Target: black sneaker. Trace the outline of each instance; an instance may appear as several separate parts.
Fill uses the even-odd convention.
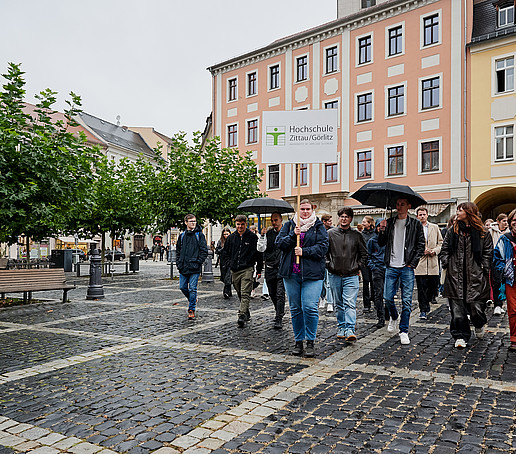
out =
[[[292,354],[295,356],[301,356],[303,352],[303,341],[297,341],[293,350],[292,349]]]
[[[280,319],[275,319],[273,327],[275,329],[282,329],[282,320]]]
[[[315,356],[314,341],[312,340],[307,340],[305,352],[305,357],[310,358],[316,357]]]
[[[246,319],[245,315],[239,315],[238,320],[237,322],[239,327],[242,328],[244,327],[246,320]]]
[[[376,323],[375,327],[378,329],[380,329],[384,327],[385,326],[385,322],[384,320],[380,320]]]

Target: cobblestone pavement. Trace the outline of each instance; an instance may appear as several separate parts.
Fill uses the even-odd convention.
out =
[[[60,292],[36,293],[43,303],[0,310],[0,454],[27,452],[38,454],[76,453],[186,454],[258,452],[263,453],[375,453],[516,453],[516,355],[508,353],[508,318],[492,316],[492,308],[488,309],[489,327],[484,340],[472,338],[466,350],[455,350],[448,330],[449,315],[445,300],[438,300],[426,322],[419,322],[417,309],[413,312],[410,331],[411,345],[402,346],[397,335],[374,329],[374,317],[364,313],[359,299],[357,330],[358,342],[350,347],[336,338],[336,316],[321,313],[315,360],[291,356],[293,337],[288,316],[282,331],[272,329],[273,312],[271,302],[256,298],[251,301],[252,320],[241,330],[236,325],[238,300],[223,300],[221,282],[200,284],[197,320],[186,320],[187,303],[164,262],[142,262],[140,273],[104,279],[105,298],[97,301],[85,300],[88,279],[70,277],[79,287],[68,294],[72,301],[62,305]]]

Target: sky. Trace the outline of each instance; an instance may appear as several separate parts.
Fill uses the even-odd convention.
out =
[[[64,110],[70,90],[81,96],[83,111],[116,124],[118,114],[122,126],[151,126],[162,133],[170,136],[180,131],[191,132],[204,130],[206,118],[211,112],[212,75],[205,68],[269,44],[277,39],[336,19],[337,0],[263,0],[256,2],[245,0],[185,0],[0,0],[0,74],[5,74],[9,63],[21,63],[21,68],[25,73],[27,102],[35,102],[34,94],[48,88],[58,92],[57,110]]]

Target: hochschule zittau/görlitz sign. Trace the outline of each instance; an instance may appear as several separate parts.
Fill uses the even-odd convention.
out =
[[[338,112],[335,108],[325,110],[277,111],[266,111],[262,113],[262,162],[267,163],[324,163],[337,161],[337,149],[338,139],[337,134]]]

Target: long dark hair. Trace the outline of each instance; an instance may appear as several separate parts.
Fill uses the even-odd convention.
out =
[[[480,214],[478,208],[476,204],[472,202],[464,202],[458,205],[457,210],[462,209],[466,214],[467,219],[467,223],[474,229],[481,232],[481,237],[483,237],[486,231],[486,229],[481,219]],[[455,218],[453,230],[457,234],[459,231],[459,221]]]
[[[223,247],[226,239],[224,236],[224,232],[228,231],[231,235],[231,230],[227,227],[226,227],[222,230],[220,240],[221,247],[222,245]]]

